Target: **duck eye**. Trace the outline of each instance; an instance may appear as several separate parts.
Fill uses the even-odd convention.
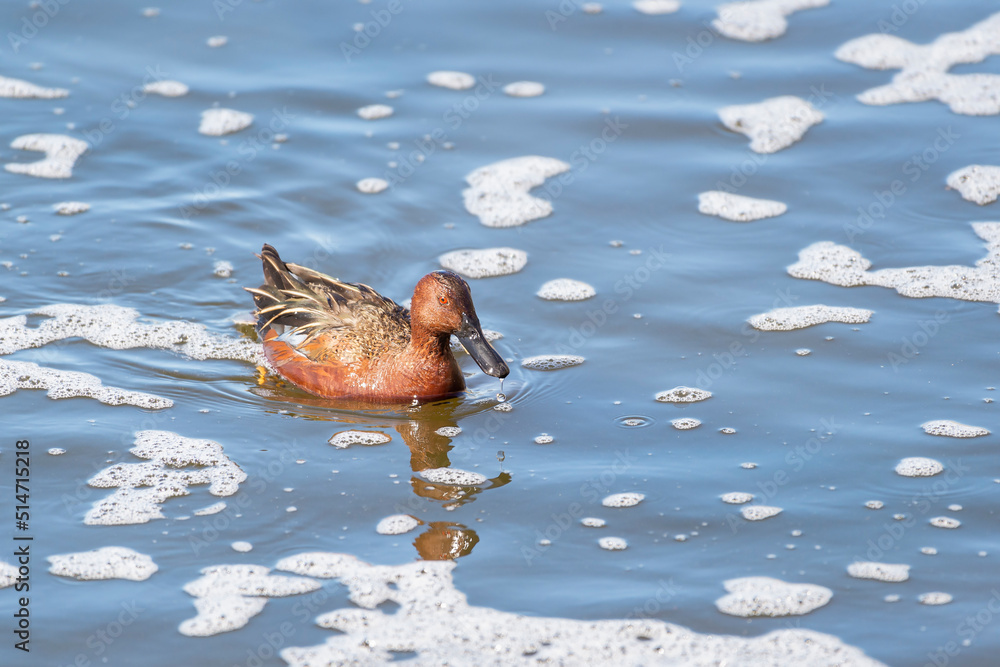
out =
[[[449,300],[447,296],[439,296],[438,300],[441,305],[447,305],[449,304]]]

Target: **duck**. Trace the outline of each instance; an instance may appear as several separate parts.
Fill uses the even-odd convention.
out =
[[[466,389],[465,378],[451,348],[450,337],[454,334],[485,374],[502,379],[510,373],[507,363],[486,339],[476,313],[468,283],[456,273],[446,270],[433,271],[417,281],[409,310],[365,284],[345,282],[301,265],[284,262],[272,245],[264,244],[260,255],[265,283],[257,288],[245,287],[255,302],[255,328],[263,344],[264,355],[280,376],[307,392],[327,399],[349,399],[378,402],[424,401],[458,396]]]

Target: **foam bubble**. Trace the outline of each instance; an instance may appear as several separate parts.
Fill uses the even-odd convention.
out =
[[[475,78],[471,75],[463,72],[455,71],[433,71],[427,77],[427,82],[433,85],[454,90],[466,90],[472,88],[475,84]]]
[[[609,536],[599,538],[598,543],[602,549],[613,551],[624,550],[628,547],[627,542],[624,538]]]
[[[955,438],[971,438],[989,435],[990,430],[980,427],[972,426],[949,420],[934,420],[926,422],[922,425],[923,430],[928,434]]]
[[[467,278],[477,279],[509,275],[516,273],[523,269],[527,262],[527,252],[507,247],[459,250],[443,254],[438,258],[442,267],[453,271]]]
[[[464,206],[469,213],[478,217],[483,225],[496,228],[517,226],[551,215],[553,210],[550,200],[530,196],[530,190],[542,185],[547,179],[570,170],[570,165],[557,159],[530,155],[500,161],[481,167],[469,173],[465,178],[470,187],[463,191]]]
[[[359,117],[366,120],[376,120],[390,117],[395,112],[392,106],[381,104],[374,104],[359,108],[356,112]]]
[[[871,34],[851,40],[840,47],[834,54],[838,59],[869,69],[900,69],[889,84],[869,89],[858,95],[857,99],[864,104],[879,105],[926,101],[936,99],[948,105],[954,113],[970,115],[992,115],[1000,113],[1000,98],[997,94],[997,75],[983,73],[951,74],[947,71],[956,65],[981,62],[990,56],[1000,54],[1000,46],[995,37],[1000,31],[1000,13],[996,13],[963,31],[943,34],[928,45],[918,45],[896,36],[885,34]]]
[[[731,504],[744,504],[753,500],[754,496],[753,494],[744,492],[731,492],[722,495],[721,498],[724,502]]]
[[[368,446],[384,444],[391,441],[391,436],[379,431],[371,431],[349,430],[336,433],[327,442],[337,448],[344,449],[352,445],[363,445]]]
[[[453,586],[454,561],[423,561],[394,566],[372,566],[346,554],[306,553],[283,559],[276,567],[312,577],[338,578],[349,590],[350,605],[318,615],[316,625],[334,631],[327,641],[314,646],[282,648],[280,655],[291,667],[313,665],[389,663],[402,652],[412,653],[419,664],[511,664],[535,661],[556,664],[606,664],[611,656],[620,664],[799,664],[804,665],[841,664],[868,667],[880,664],[833,636],[803,629],[780,629],[758,638],[712,634],[700,635],[683,627],[648,618],[594,621],[532,617],[470,605],[465,594]]]
[[[534,440],[535,444],[543,445],[547,444],[551,444],[554,440],[553,436],[546,434],[542,434],[535,437]]]
[[[730,221],[748,222],[783,215],[787,210],[787,205],[779,201],[753,198],[734,194],[722,191],[708,191],[699,194],[699,212],[708,215],[714,215]]]
[[[525,368],[533,370],[550,371],[566,368],[582,364],[585,360],[584,357],[575,355],[539,355],[522,359],[521,365]]]
[[[602,500],[602,506],[612,508],[623,508],[632,507],[637,505],[644,500],[645,495],[641,493],[631,492],[626,492],[609,495]]]
[[[937,475],[943,471],[944,467],[940,462],[934,459],[923,457],[908,457],[901,460],[895,467],[895,472],[901,476],[912,477],[925,477]]]
[[[207,46],[211,48],[219,48],[226,45],[228,42],[228,37],[223,35],[218,35],[209,37],[206,41]]]
[[[818,304],[804,306],[779,308],[750,317],[748,321],[754,328],[766,331],[790,331],[825,323],[834,322],[853,324],[867,323],[874,311],[864,309],[847,307],[834,307]]]
[[[982,165],[973,164],[952,172],[947,178],[947,185],[951,188],[958,190],[961,195],[965,200],[974,202],[980,205],[984,205],[994,202],[1000,195],[1000,166]]]
[[[419,472],[420,476],[429,481],[435,483],[463,486],[472,486],[484,484],[488,480],[485,476],[479,473],[464,470],[455,468],[436,468],[423,470]]]
[[[933,297],[945,297],[970,301],[985,301],[1000,303],[1000,272],[997,268],[1000,263],[1000,222],[972,222],[975,233],[987,242],[988,256],[977,261],[975,267],[963,266],[929,266],[892,268],[870,271],[871,262],[853,249],[826,241],[815,243],[799,252],[799,261],[787,268],[789,275],[797,278],[819,280],[836,285],[848,287],[870,285],[892,288],[904,296],[916,298]]]
[[[91,207],[90,204],[82,202],[71,201],[69,202],[61,202],[53,205],[53,208],[58,215],[69,216],[89,211]]]
[[[164,409],[173,406],[172,400],[151,394],[127,390],[115,387],[104,386],[100,379],[92,375],[77,371],[67,371],[43,367],[31,362],[7,361],[0,358],[0,396],[10,395],[19,389],[46,389],[48,398],[57,399],[80,397],[92,398],[108,405],[128,405],[148,409]]]
[[[594,15],[599,14],[603,12],[603,7],[600,3],[594,2],[587,2],[580,5],[581,10],[585,13]]]
[[[249,542],[245,541],[236,541],[231,544],[231,548],[235,551],[242,553],[246,553],[251,551],[253,549],[253,545]]]
[[[544,94],[545,88],[542,83],[530,81],[517,81],[503,86],[503,92],[508,95],[514,97],[536,97]]]
[[[780,514],[783,510],[782,508],[773,506],[757,505],[752,505],[741,508],[741,513],[744,519],[748,521],[759,521],[767,519]]]
[[[212,108],[202,112],[199,133],[209,136],[221,136],[241,131],[253,123],[254,115],[227,108]]]
[[[680,8],[680,4],[679,0],[636,0],[632,3],[632,7],[641,13],[648,15],[656,15],[667,14],[676,12]]]
[[[819,123],[824,119],[824,115],[806,100],[793,96],[783,96],[768,99],[756,104],[727,106],[719,110],[719,116],[725,126],[732,131],[742,133],[750,138],[750,148],[757,153],[774,153],[785,148],[800,140],[809,128]]]
[[[929,522],[932,526],[945,529],[955,529],[961,526],[961,522],[957,519],[942,516],[932,518]]]
[[[884,506],[884,502],[877,500],[870,500],[865,503],[865,507],[869,509],[876,510],[882,509]]]
[[[585,300],[591,298],[597,294],[594,288],[585,282],[563,278],[549,281],[543,284],[536,294],[540,298],[548,300],[575,301]]]
[[[724,582],[724,587],[730,593],[716,600],[716,606],[722,613],[743,617],[775,617],[807,614],[829,603],[833,594],[831,590],[819,585],[790,583],[774,578],[758,576],[731,579]]]
[[[662,402],[677,403],[689,403],[702,401],[712,397],[711,391],[683,386],[679,386],[669,390],[660,392],[655,396],[655,400]]]
[[[173,80],[159,80],[143,85],[143,92],[150,94],[157,94],[166,97],[178,97],[186,95],[189,91],[189,87],[181,82]]]
[[[787,29],[787,21],[785,17],[800,10],[827,6],[830,0],[761,0],[745,1],[723,4],[717,8],[718,18],[713,20],[712,25],[717,31],[729,38],[750,42],[759,42],[775,38],[784,34]]]
[[[404,514],[398,514],[386,517],[380,520],[376,527],[376,533],[383,535],[397,535],[406,533],[416,528],[421,522],[412,516]]]
[[[377,194],[387,189],[389,185],[384,179],[373,177],[360,180],[356,184],[356,186],[359,191],[366,194]]]
[[[231,277],[234,268],[231,262],[224,260],[217,260],[213,266],[213,274],[218,277],[227,278]]]
[[[20,575],[18,567],[16,567],[6,562],[0,561],[0,589],[12,586],[16,583],[18,578]]]
[[[671,420],[671,423],[674,428],[680,430],[688,430],[693,429],[701,425],[701,421],[694,418],[678,418]]]
[[[862,579],[871,579],[886,582],[901,582],[909,580],[909,573],[910,565],[906,564],[890,564],[874,562],[854,562],[849,565],[847,569],[848,574],[852,577]]]
[[[945,592],[929,592],[918,595],[918,599],[921,604],[928,605],[942,605],[947,604],[953,601],[953,596]]]
[[[435,432],[436,434],[447,437],[455,437],[462,433],[461,427],[455,426],[447,426],[436,429]]]
[[[218,502],[195,511],[192,513],[196,516],[206,516],[216,514],[226,509],[227,505],[226,501],[220,501]]]
[[[125,547],[112,546],[91,551],[47,556],[50,565],[49,572],[57,576],[70,577],[79,580],[94,580],[123,579],[135,581],[145,581],[159,569],[151,557]]]
[[[66,449],[62,448],[54,447],[48,449],[47,452],[50,455],[54,456],[58,456],[62,455],[66,453]]]
[[[61,88],[45,88],[19,79],[0,76],[0,98],[24,98],[47,99],[63,98],[69,96],[69,91]]]
[[[95,503],[85,516],[84,523],[88,525],[116,525],[139,524],[163,517],[161,504],[170,498],[188,495],[188,485],[209,484],[209,494],[224,497],[234,495],[247,476],[235,463],[224,454],[222,446],[212,440],[187,438],[168,431],[145,430],[136,433],[135,446],[129,451],[139,458],[149,460],[142,463],[118,463],[100,472],[88,481],[89,486],[96,488],[117,488],[113,494]]]
[[[302,594],[320,589],[321,583],[312,579],[269,574],[270,568],[258,565],[217,565],[200,570],[203,576],[185,585],[183,590],[195,598],[196,616],[181,623],[178,629],[182,635],[197,637],[205,637],[242,628],[254,616],[262,611],[268,598]]]
[[[585,517],[580,520],[581,524],[586,527],[599,528],[606,526],[606,521],[604,519],[593,517]]]
[[[90,147],[87,142],[66,135],[54,134],[30,134],[17,137],[10,144],[11,148],[22,150],[40,151],[45,153],[45,157],[39,161],[28,163],[7,163],[4,168],[9,172],[44,178],[61,179],[70,178],[76,161]]]
[[[922,547],[920,550],[922,554],[927,555],[937,555],[938,552],[936,548],[932,547]]]

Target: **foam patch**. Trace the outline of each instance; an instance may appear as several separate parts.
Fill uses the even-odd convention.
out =
[[[655,399],[660,402],[679,403],[689,403],[702,401],[712,397],[711,391],[683,386],[679,386],[669,390],[660,392],[656,394]]]
[[[852,63],[868,69],[900,69],[889,84],[867,90],[856,97],[860,102],[870,105],[886,105],[907,102],[918,102],[936,99],[948,105],[954,113],[969,115],[994,115],[1000,113],[1000,75],[984,73],[952,74],[948,72],[955,65],[981,62],[990,56],[1000,54],[1000,41],[995,38],[1000,32],[1000,11],[963,31],[943,34],[928,45],[918,45],[896,36],[885,34],[871,34],[851,40],[837,49],[834,56],[842,61]]]
[[[973,164],[952,172],[947,178],[946,182],[949,187],[958,191],[965,200],[974,202],[982,206],[994,202],[1000,195],[1000,166],[984,165]]]
[[[936,475],[942,472],[944,468],[940,462],[934,459],[923,457],[909,457],[901,460],[895,467],[895,472],[901,476],[910,477],[927,477]]]
[[[387,181],[383,179],[375,177],[371,177],[360,180],[356,184],[357,191],[367,194],[377,194],[382,192],[387,189],[389,185]]]
[[[6,77],[0,76],[0,98],[24,98],[47,99],[65,98],[69,95],[69,91],[61,88],[44,88],[20,79]]]
[[[421,522],[417,519],[409,515],[401,514],[386,517],[379,521],[376,527],[376,533],[383,535],[397,535],[407,533],[419,526]]]
[[[369,431],[349,430],[336,433],[328,440],[328,443],[340,449],[345,449],[352,445],[363,445],[368,446],[384,444],[391,441],[391,436],[379,431]]]
[[[10,395],[19,389],[45,389],[49,398],[58,399],[82,397],[95,399],[107,405],[128,405],[148,409],[163,409],[172,407],[174,401],[151,394],[106,386],[96,376],[77,371],[67,371],[44,367],[28,362],[9,361],[0,359],[0,396]]]
[[[202,111],[199,133],[209,136],[221,136],[241,131],[251,125],[254,119],[252,114],[225,108],[214,108]]]
[[[247,477],[237,464],[226,456],[221,445],[211,440],[187,438],[168,431],[147,430],[136,432],[135,446],[129,450],[138,458],[148,460],[142,463],[118,463],[107,468],[87,481],[90,486],[96,488],[117,488],[113,494],[96,502],[83,519],[86,525],[120,525],[139,524],[163,517],[162,504],[170,498],[189,495],[188,486],[208,484],[211,495],[222,497],[233,496]]]
[[[551,200],[530,196],[529,191],[543,184],[545,180],[569,170],[571,165],[557,159],[531,155],[504,160],[476,169],[465,177],[470,187],[463,191],[464,204],[469,213],[478,217],[484,226],[499,228],[517,226],[551,215],[553,211]]]
[[[781,513],[783,509],[779,507],[760,505],[752,505],[741,508],[741,513],[744,519],[748,521],[761,521],[775,516]]]
[[[436,71],[430,73],[427,77],[427,81],[432,85],[453,90],[466,90],[472,88],[475,84],[475,78],[471,75],[463,72],[455,71]]]
[[[89,211],[91,207],[89,203],[81,202],[71,201],[69,202],[61,202],[53,205],[53,208],[58,215],[69,216]]]
[[[426,469],[419,472],[420,476],[429,482],[459,486],[473,486],[483,484],[487,482],[487,478],[482,474],[455,468],[437,468],[433,469]]]
[[[847,569],[848,573],[851,577],[862,579],[870,579],[885,582],[901,582],[909,580],[910,565],[904,564],[890,564],[874,562],[856,562],[849,565]]]
[[[525,98],[541,96],[545,92],[545,88],[542,83],[531,81],[517,81],[503,86],[503,92],[509,96]]]
[[[831,590],[822,586],[811,584],[795,584],[768,577],[747,577],[727,580],[723,585],[729,593],[716,601],[716,607],[723,613],[744,617],[776,617],[806,614],[829,603],[833,594]]]
[[[785,17],[797,11],[827,6],[830,0],[755,0],[729,3],[718,7],[718,18],[713,20],[712,25],[717,31],[729,38],[743,41],[756,42],[772,39],[784,34],[787,29],[787,21]]]
[[[920,425],[927,434],[957,438],[969,438],[985,436],[990,434],[989,430],[985,428],[967,425],[951,420],[932,420]]]
[[[681,5],[680,0],[635,0],[632,4],[633,8],[642,13],[648,15],[659,15],[677,12]]]
[[[160,80],[143,85],[143,91],[148,94],[155,94],[167,97],[178,97],[186,95],[189,91],[189,87],[181,82],[173,80]]]
[[[788,331],[801,329],[820,324],[832,322],[855,324],[867,323],[874,311],[864,309],[847,307],[831,307],[821,304],[804,306],[780,308],[750,317],[748,321],[755,329],[767,331]]]
[[[144,581],[153,575],[158,569],[151,557],[128,548],[115,546],[84,552],[54,555],[46,557],[50,564],[49,572],[58,576],[68,577],[83,581],[90,580],[124,579],[135,581]]]
[[[527,263],[527,253],[521,250],[507,247],[494,248],[459,250],[443,254],[438,258],[442,267],[458,273],[467,278],[477,279],[510,275],[521,271]]]
[[[638,505],[641,501],[645,499],[645,495],[641,493],[631,492],[625,492],[623,493],[613,494],[606,497],[602,500],[602,506],[612,508],[623,508],[632,507]]]
[[[768,99],[760,103],[754,104],[727,106],[719,110],[719,116],[725,126],[732,131],[742,133],[750,138],[750,149],[758,153],[769,154],[784,149],[801,139],[810,127],[823,121],[824,115],[806,100],[793,96],[783,96]]]
[[[357,109],[356,113],[361,118],[367,120],[376,120],[390,117],[394,112],[393,107],[381,104],[373,104]]]
[[[722,191],[708,191],[699,194],[699,212],[704,214],[717,216],[730,221],[746,222],[774,217],[784,214],[787,210],[787,205],[780,201],[761,199],[738,195]]]
[[[571,301],[579,301],[589,299],[596,295],[595,289],[590,285],[584,282],[565,278],[548,281],[543,284],[535,295],[546,300]]]
[[[20,136],[14,139],[10,146],[15,149],[45,152],[45,157],[41,160],[29,163],[7,163],[4,168],[9,172],[28,175],[42,178],[61,179],[70,178],[77,159],[90,148],[87,142],[66,135],[56,134],[31,134]]]
[[[579,365],[586,361],[584,357],[576,355],[539,355],[522,359],[521,366],[531,370],[549,371],[562,369]]]

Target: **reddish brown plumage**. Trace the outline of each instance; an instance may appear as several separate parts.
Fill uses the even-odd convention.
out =
[[[489,374],[505,378],[509,369],[483,336],[466,281],[450,271],[435,271],[420,280],[415,289],[410,312],[366,285],[347,283],[295,264],[282,262],[274,248],[265,244],[261,255],[266,283],[258,288],[247,288],[254,296],[258,331],[263,340],[265,354],[278,373],[300,388],[322,397],[390,401],[438,398],[457,394],[465,389],[464,377],[450,349],[450,334],[458,335],[477,363]]]

